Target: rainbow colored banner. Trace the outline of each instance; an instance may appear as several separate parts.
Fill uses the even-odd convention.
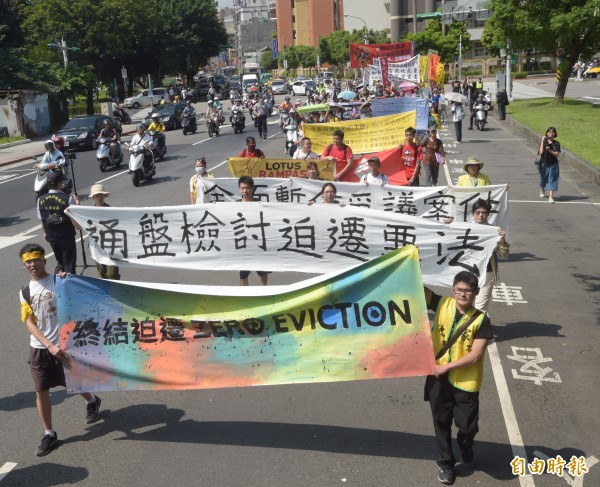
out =
[[[216,287],[121,282],[74,276],[56,280],[61,345],[71,359],[71,366],[66,372],[69,392],[128,390],[200,389],[300,383],[375,379],[432,374],[434,367],[434,357],[416,247],[409,246],[389,253],[359,266],[287,286],[259,287]]]

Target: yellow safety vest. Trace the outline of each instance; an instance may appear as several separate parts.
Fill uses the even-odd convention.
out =
[[[473,184],[471,180],[471,177],[468,173],[463,175],[459,176],[458,181],[458,186],[473,187]],[[482,173],[478,173],[477,180],[477,187],[482,186],[487,186],[491,184],[488,176]]]
[[[191,179],[192,191],[194,199],[196,200],[197,196],[197,174],[195,174]],[[212,172],[208,171],[207,172],[207,178],[213,178],[213,176]]]
[[[435,354],[437,354],[452,335],[465,321],[470,319],[477,310],[473,306],[464,314],[460,321],[454,324],[456,311],[456,301],[452,298],[442,297],[436,310],[432,338]],[[449,381],[454,387],[469,392],[476,392],[480,390],[483,373],[483,358],[475,364],[451,370],[448,374]],[[468,354],[472,349],[476,332],[487,314],[481,313],[460,337],[441,358],[435,362],[439,365],[444,365],[457,360]]]

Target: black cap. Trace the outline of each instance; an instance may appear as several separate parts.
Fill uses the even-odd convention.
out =
[[[55,183],[62,180],[62,176],[61,173],[54,171],[49,171],[47,175],[47,181],[50,183]]]

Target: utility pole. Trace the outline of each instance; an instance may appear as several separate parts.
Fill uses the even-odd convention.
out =
[[[512,72],[511,74],[512,66],[512,54],[511,41],[508,37],[506,44],[507,44],[506,49],[506,86],[507,96],[509,100],[512,100]]]
[[[75,47],[68,47],[66,43],[62,37],[60,43],[51,43],[47,44],[47,48],[56,49],[62,51],[63,56],[63,60],[65,68],[67,67],[69,62],[68,57],[68,51],[79,52],[81,48]]]

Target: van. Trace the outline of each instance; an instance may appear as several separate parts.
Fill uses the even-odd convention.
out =
[[[162,87],[158,87],[151,90],[146,89],[139,92],[135,95],[124,100],[124,106],[127,108],[137,109],[144,106],[154,106],[158,104],[162,97],[164,97],[165,102],[169,102],[170,100],[167,88]]]
[[[258,74],[245,74],[242,76],[242,80],[241,84],[244,91],[247,91],[251,86],[255,84],[258,86],[259,82]]]

